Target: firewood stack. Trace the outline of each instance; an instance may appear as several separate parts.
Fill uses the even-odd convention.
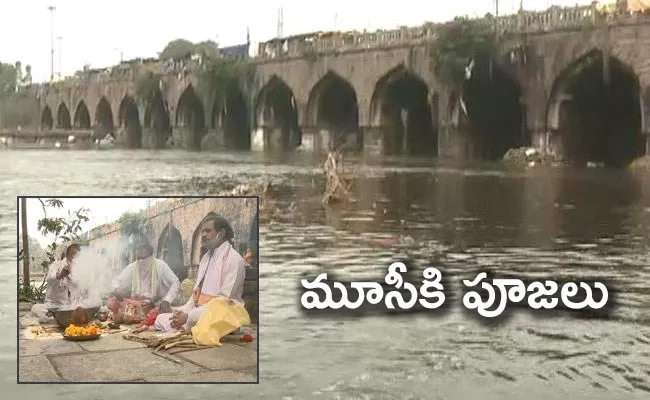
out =
[[[145,337],[132,333],[124,334],[124,339],[138,342],[146,344],[148,347],[153,348],[155,352],[166,351],[174,354],[180,352],[211,347],[209,346],[204,346],[195,344],[191,333],[180,332],[170,336],[166,336],[162,338],[158,337]]]

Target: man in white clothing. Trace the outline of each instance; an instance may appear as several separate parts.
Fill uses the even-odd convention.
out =
[[[108,299],[107,306],[114,314],[118,314],[123,305],[130,304],[141,306],[145,312],[150,308],[159,307],[160,312],[171,312],[171,304],[179,293],[180,283],[177,277],[165,261],[153,257],[153,248],[149,243],[141,242],[136,246],[136,261],[128,265],[113,282],[112,291],[112,296]]]
[[[71,266],[75,257],[80,250],[79,244],[70,244],[67,248],[62,259],[52,262],[48,269],[46,277],[46,291],[44,304],[34,304],[31,309],[31,313],[37,318],[41,324],[47,324],[55,322],[49,311],[51,309],[55,309],[63,307],[70,304],[72,292],[77,288],[71,270]]]
[[[197,323],[204,310],[207,303],[215,297],[222,296],[243,304],[243,289],[245,277],[245,260],[233,247],[232,242],[234,235],[233,230],[227,220],[222,217],[215,216],[207,219],[202,225],[201,238],[201,244],[208,250],[201,259],[196,281],[192,295],[185,305],[174,309],[173,313],[160,313],[157,317],[155,323],[156,329],[163,331],[181,330],[188,331]]]

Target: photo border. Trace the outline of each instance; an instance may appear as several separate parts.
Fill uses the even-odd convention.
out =
[[[163,384],[189,385],[194,384],[254,385],[260,383],[260,313],[260,251],[260,196],[217,196],[175,195],[110,196],[92,195],[67,196],[47,195],[16,195],[16,273],[17,292],[16,303],[16,368],[16,385],[33,385],[56,384],[68,385],[73,384],[90,385],[94,384],[143,385],[154,384],[158,385]],[[256,257],[257,261],[257,308],[256,312],[257,328],[257,361],[256,365],[257,379],[253,382],[237,382],[227,381],[223,382],[213,381],[205,381],[177,382],[171,381],[149,382],[115,381],[55,381],[21,382],[20,377],[20,291],[18,284],[20,277],[20,263],[18,255],[20,251],[20,202],[22,198],[28,199],[41,198],[55,198],[59,199],[82,198],[99,198],[103,199],[112,198],[126,198],[177,199],[181,198],[204,199],[256,199],[256,209],[255,214],[257,229]]]

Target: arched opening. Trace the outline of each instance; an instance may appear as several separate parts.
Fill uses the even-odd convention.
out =
[[[63,101],[59,106],[57,112],[57,129],[71,129],[71,121],[70,112],[68,108]]]
[[[256,103],[256,126],[268,129],[271,133],[270,141],[274,147],[278,147],[281,149],[294,149],[302,143],[302,134],[298,122],[298,114],[294,94],[287,84],[277,76],[273,76],[259,92]]]
[[[118,115],[120,128],[123,128],[126,134],[126,146],[129,148],[142,148],[142,129],[140,123],[139,110],[133,98],[129,95],[125,95],[120,104]]]
[[[223,108],[221,112],[221,119],[223,126],[225,137],[225,143],[227,147],[237,150],[250,150],[251,144],[251,129],[247,104],[245,96],[236,84],[231,84],[227,91]]]
[[[49,106],[45,106],[42,113],[41,120],[41,129],[44,130],[50,130],[54,127],[54,122],[52,112]]]
[[[642,123],[640,91],[639,81],[633,70],[614,57],[605,58],[601,50],[593,50],[578,60],[562,72],[554,84],[552,90],[547,113],[547,129],[560,139],[556,144],[565,160],[570,163],[580,165],[592,162],[616,167],[624,166],[645,153],[644,139],[642,135]]]
[[[198,265],[201,259],[207,250],[201,246],[200,239],[201,232],[203,223],[204,223],[208,217],[220,216],[213,212],[209,212],[200,222],[195,229],[192,237],[191,258],[192,265]]]
[[[200,150],[201,145],[201,141],[205,132],[205,117],[203,105],[200,99],[197,95],[192,85],[189,85],[182,93],[178,101],[176,113],[176,126],[187,129],[184,133],[187,147],[194,150]]]
[[[163,230],[158,240],[157,253],[157,257],[165,261],[170,266],[181,282],[188,277],[188,272],[183,260],[183,248],[181,235],[177,228],[170,224],[168,224]]]
[[[151,103],[146,105],[144,117],[144,127],[153,130],[154,147],[159,148],[165,147],[167,141],[171,135],[172,131],[170,116],[168,109],[161,92],[157,89],[154,94]]]
[[[106,98],[102,97],[98,103],[96,108],[95,119],[99,129],[99,132],[102,136],[114,132],[114,121],[112,112],[110,104]]]
[[[356,148],[360,147],[358,120],[358,110],[357,97],[353,86],[347,81],[338,75],[330,71],[316,83],[310,93],[308,103],[308,115],[310,125],[314,125],[321,130],[327,130],[330,135],[330,145],[337,147],[343,146],[345,147],[352,146]],[[356,138],[354,145],[350,143],[352,137]]]
[[[74,127],[81,129],[91,129],[91,124],[89,111],[84,101],[82,99],[78,104],[75,111],[74,118]]]
[[[437,128],[433,123],[428,88],[425,82],[402,65],[388,73],[377,82],[372,98],[370,113],[374,125],[381,125],[385,154],[422,155],[435,155],[437,144]]]
[[[464,106],[458,111],[465,117],[460,120],[467,124],[465,127],[469,134],[473,157],[488,160],[500,160],[509,149],[524,146],[530,145],[530,139],[526,135],[523,107],[521,103],[521,87],[504,69],[494,62],[478,58],[475,62],[470,78],[464,82],[462,89],[462,98]]]

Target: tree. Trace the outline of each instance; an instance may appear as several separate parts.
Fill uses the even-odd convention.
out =
[[[37,228],[43,236],[54,235],[53,243],[49,244],[46,250],[46,258],[42,263],[43,268],[48,268],[51,263],[55,261],[57,248],[62,244],[79,240],[79,234],[82,230],[81,224],[88,221],[89,219],[87,214],[89,210],[85,208],[81,208],[73,212],[69,211],[67,218],[57,217],[47,217],[47,207],[57,209],[63,208],[63,202],[58,199],[48,199],[46,200],[38,199],[42,206],[44,216],[37,221]]]
[[[41,266],[46,270],[56,258],[56,250],[61,244],[79,240],[79,234],[81,231],[81,224],[88,221],[87,209],[81,208],[73,212],[68,211],[68,218],[56,217],[48,217],[47,212],[49,208],[63,208],[63,202],[58,199],[49,199],[45,200],[39,199],[43,210],[43,217],[37,221],[37,228],[44,236],[54,234],[53,242],[47,248]],[[46,274],[38,287],[32,284],[29,272],[30,250],[30,241],[27,233],[26,220],[26,199],[22,197],[21,202],[22,213],[21,217],[22,229],[22,238],[21,242],[22,248],[19,254],[23,261],[23,276],[19,281],[20,299],[30,301],[43,301],[46,287]]]
[[[145,122],[148,127],[150,123],[155,133],[155,147],[162,147],[164,143],[170,133],[166,108],[161,89],[161,75],[151,71],[143,70],[138,73],[135,80],[135,98],[145,112],[150,117]]]
[[[17,73],[16,67],[14,65],[0,62],[0,100],[7,97],[16,91]]]
[[[185,39],[175,39],[167,44],[164,48],[159,55],[159,58],[164,61],[172,59],[175,60],[179,60],[186,59],[190,58],[195,51],[195,47],[193,43]]]
[[[439,28],[437,38],[430,48],[432,70],[439,79],[453,87],[458,88],[465,81],[465,70],[473,59],[482,63],[486,62],[490,63],[498,59],[499,46],[495,32],[492,18],[476,19],[471,19],[464,17],[459,17]]]
[[[199,77],[199,89],[206,103],[212,109],[222,110],[229,91],[245,83],[250,83],[254,78],[255,69],[251,63],[246,60],[234,60],[221,58],[217,56],[216,58],[209,58],[204,60]]]
[[[200,55],[204,59],[216,59],[219,55],[219,48],[217,43],[211,40],[206,40],[208,41],[203,41],[198,43],[194,45],[194,53]]]

